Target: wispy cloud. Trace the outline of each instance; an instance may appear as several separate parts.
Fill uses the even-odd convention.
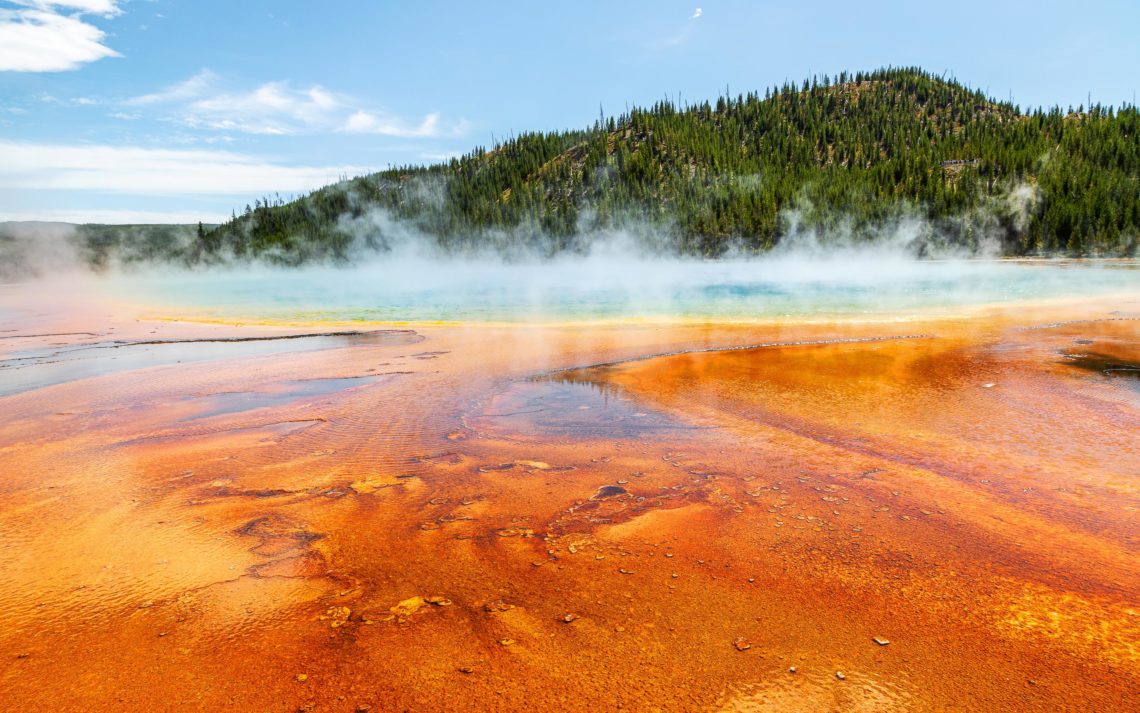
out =
[[[280,193],[302,193],[338,180],[341,176],[364,174],[373,169],[359,166],[308,166],[286,165],[235,152],[206,150],[181,150],[78,144],[48,144],[0,140],[0,190],[77,190],[144,195],[179,195],[196,194],[219,195]]]
[[[85,19],[85,15],[97,14],[107,18],[120,14],[119,0],[9,0],[7,8],[0,8],[0,71],[33,72],[48,72],[72,70],[103,58],[119,56],[117,52],[104,44],[105,33]]]
[[[161,104],[191,100],[202,96],[210,90],[218,80],[217,74],[205,69],[191,77],[154,93],[142,95],[128,99],[125,104],[135,106]]]
[[[703,17],[703,7],[696,7],[693,12],[683,24],[674,25],[675,20],[669,21],[671,27],[675,28],[668,34],[645,40],[643,46],[651,55],[672,50],[688,43],[694,34],[700,31],[695,21]]]
[[[409,120],[362,106],[358,100],[317,85],[300,89],[285,81],[266,82],[250,90],[235,91],[224,88],[222,78],[207,69],[187,79],[157,92],[127,99],[124,104],[132,107],[165,106],[171,113],[171,118],[189,127],[256,134],[285,135],[320,132],[361,133],[410,138],[428,138],[465,131],[467,124],[462,120],[449,127],[445,126],[439,114],[429,113],[419,120]]]

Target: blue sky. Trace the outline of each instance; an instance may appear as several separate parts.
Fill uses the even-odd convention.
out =
[[[115,222],[220,220],[260,195],[296,195],[336,179],[397,164],[435,162],[516,131],[587,126],[603,111],[611,115],[667,95],[687,102],[715,98],[727,85],[734,94],[816,74],[914,64],[1027,106],[1095,103],[1131,103],[1140,82],[1140,3],[1135,0],[900,2],[752,2],[723,0],[630,2],[427,2],[236,0],[0,0],[0,218]]]

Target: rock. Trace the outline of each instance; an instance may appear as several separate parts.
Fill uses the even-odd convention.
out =
[[[432,605],[441,607],[445,606],[449,606],[453,603],[451,600],[445,597],[439,596],[430,596],[425,599],[426,602]]]
[[[528,460],[517,460],[513,463],[517,465],[538,470],[543,470],[543,471],[552,469],[551,465],[545,462]]]
[[[396,605],[391,607],[389,611],[398,616],[407,616],[413,614],[423,607],[426,602],[423,597],[415,596],[410,598],[403,600]]]
[[[306,682],[308,679],[308,674],[300,673],[295,676],[296,682]]]
[[[139,604],[137,608],[142,609],[150,608],[154,606],[154,602],[149,600]]]
[[[515,640],[509,638],[505,638],[499,640],[500,645],[507,647],[514,645],[516,643]]]
[[[467,666],[463,666],[456,669],[460,672],[464,674],[472,674],[475,670],[471,667]]]
[[[504,471],[512,469],[515,467],[515,463],[504,463],[504,464],[481,466],[478,468],[479,472],[485,473],[489,472]]]
[[[335,606],[327,609],[325,613],[319,617],[320,620],[329,621],[331,628],[338,628],[345,625],[348,621],[351,615],[351,611],[349,607],[341,606]]]
[[[837,671],[835,675],[837,679],[842,681],[846,679],[846,677],[844,673],[840,671]]]
[[[872,640],[875,643],[880,646],[886,646],[892,643],[888,640],[883,638],[877,637],[873,637]]]
[[[600,499],[618,496],[629,492],[624,488],[617,485],[607,485],[599,487],[592,499]]]
[[[572,613],[566,613],[560,620],[565,623],[570,623],[579,619],[579,615]]]
[[[733,646],[739,651],[745,651],[751,648],[751,644],[746,638],[742,637],[736,637],[733,641]]]
[[[619,573],[629,575],[635,574],[635,572],[630,570],[622,569],[619,568]]]
[[[379,490],[399,484],[399,479],[391,474],[385,473],[383,474],[375,474],[352,482],[349,486],[354,492],[361,495],[373,493]]]
[[[484,611],[489,613],[498,612],[505,612],[514,609],[514,605],[506,603],[501,600],[496,600],[483,605]]]
[[[798,671],[796,666],[793,666],[789,667],[788,671],[790,674],[794,674]]]

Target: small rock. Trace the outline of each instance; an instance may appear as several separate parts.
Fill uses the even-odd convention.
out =
[[[623,574],[630,575],[635,574],[635,572],[633,571],[628,570],[624,569],[619,569],[618,571]]]
[[[146,601],[139,604],[137,608],[142,609],[150,608],[154,606],[154,601]]]
[[[463,666],[456,669],[460,672],[464,674],[472,674],[475,670],[471,667],[467,666]]]
[[[579,619],[579,615],[572,613],[566,613],[560,620],[565,623],[570,623]]]
[[[873,637],[872,640],[875,643],[880,646],[886,646],[892,643],[888,640],[883,638],[877,637]]]
[[[499,641],[500,645],[507,647],[514,645],[516,643],[514,639],[505,638],[500,640]]]
[[[789,667],[788,671],[791,675],[797,673],[797,668],[796,666],[793,666]]]
[[[596,500],[606,498],[613,497],[624,494],[628,492],[625,488],[617,485],[606,485],[598,488],[597,493],[591,498]]]
[[[739,651],[745,651],[751,648],[751,644],[746,638],[742,637],[738,637],[733,640],[733,644],[735,648]]]
[[[430,596],[425,599],[426,602],[435,606],[449,606],[453,603],[451,600],[445,597],[439,596]]]
[[[415,613],[426,603],[425,599],[419,596],[415,596],[410,598],[403,600],[396,605],[390,608],[389,611],[398,616],[407,616]]]
[[[679,574],[674,572],[674,573],[671,574],[671,578],[675,579],[679,577]]]
[[[844,673],[840,671],[837,671],[835,675],[837,679],[842,681],[846,679],[846,677]]]
[[[297,674],[295,678],[297,682],[304,682],[308,680],[308,675],[303,673],[299,673],[301,674]]]

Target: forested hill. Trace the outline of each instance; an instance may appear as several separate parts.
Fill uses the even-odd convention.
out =
[[[987,241],[1005,254],[1135,255],[1140,234],[1140,117],[1135,107],[1115,109],[1098,106],[1025,112],[953,82],[911,67],[829,77],[684,107],[666,101],[598,122],[589,130],[527,134],[440,165],[394,169],[328,186],[294,202],[260,201],[218,228],[201,232],[193,259],[233,254],[295,263],[314,257],[346,258],[363,244],[381,249],[410,231],[427,236],[448,250],[534,248],[545,254],[580,249],[594,231],[626,228],[664,237],[668,250],[714,256],[728,248],[764,251],[794,231],[815,233],[819,238],[872,239],[876,232],[905,219],[918,226],[917,247],[946,244],[972,249]]]

